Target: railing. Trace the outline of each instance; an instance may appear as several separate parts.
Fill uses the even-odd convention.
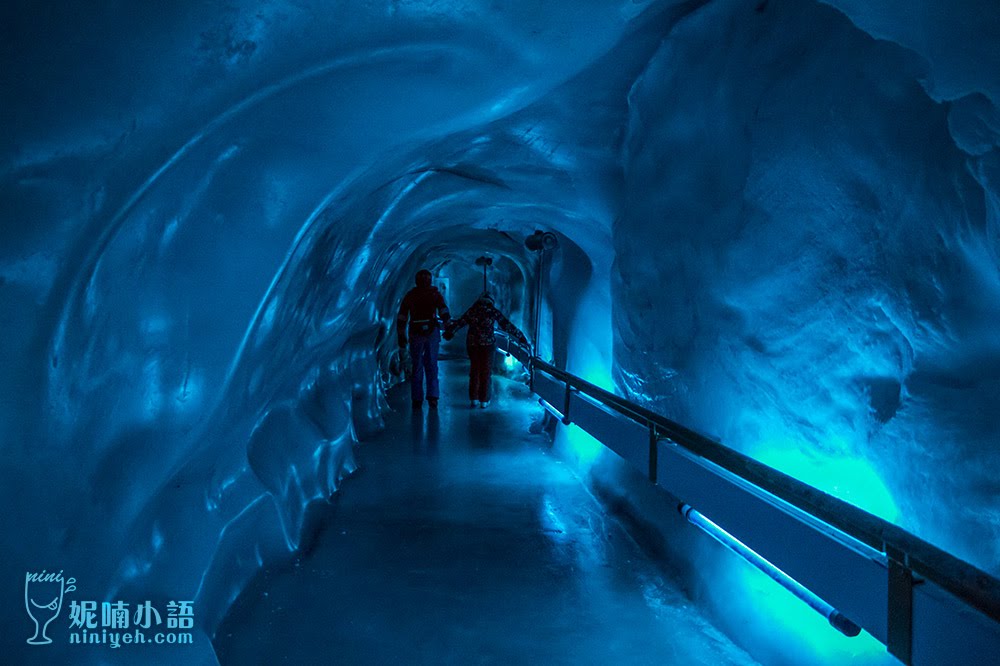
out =
[[[924,635],[935,627],[953,637],[958,649],[967,650],[1000,662],[1000,580],[888,522],[753,459],[665,417],[539,359],[507,339],[506,350],[529,369],[532,390],[565,425],[574,422],[576,409],[586,423],[578,424],[604,434],[602,443],[623,455],[681,502],[696,503],[678,492],[697,495],[731,517],[730,521],[780,559],[781,544],[763,542],[767,534],[792,535],[830,553],[825,563],[843,567],[844,573],[814,571],[824,563],[785,561],[786,565],[828,590],[828,596],[840,597],[861,616],[847,615],[888,646],[889,651],[905,663],[937,663],[935,654],[950,654],[939,645],[940,635]],[[648,432],[648,448],[643,447],[637,432],[626,433],[625,423]],[[838,588],[838,584],[885,588],[860,590],[853,596]],[[721,496],[736,498],[745,505],[733,510]],[[967,613],[972,608],[991,620],[984,623]],[[856,571],[857,580],[840,580]],[[797,543],[798,552],[813,552]],[[940,594],[934,586],[950,595],[951,601]],[[758,520],[748,522],[740,512]],[[959,663],[953,651],[949,662]]]

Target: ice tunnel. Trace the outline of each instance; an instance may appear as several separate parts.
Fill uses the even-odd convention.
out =
[[[1000,644],[1000,5],[992,0],[508,0],[400,0],[38,3],[15,0],[0,8],[0,393],[4,663],[525,663],[886,664],[991,663]],[[418,270],[426,268],[457,318],[486,290],[529,345],[498,334],[489,408],[469,408],[465,331],[440,346],[441,399],[437,411],[411,403],[408,353],[398,348],[396,313]]]

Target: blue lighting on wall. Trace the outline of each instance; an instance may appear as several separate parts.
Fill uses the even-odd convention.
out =
[[[682,505],[681,512],[688,521],[708,534],[714,539],[738,555],[775,581],[826,619],[830,625],[846,636],[853,637],[860,633],[859,627],[826,602],[764,558],[689,505]]]
[[[780,447],[768,449],[754,455],[756,459],[797,479],[841,499],[890,522],[895,522],[899,515],[899,510],[891,494],[879,475],[868,461],[858,458],[840,457],[814,450],[807,451],[797,448]]]
[[[777,653],[798,655],[798,664],[850,664],[860,666],[886,666],[899,663],[886,651],[885,646],[864,630],[856,637],[848,637],[837,631],[832,630],[826,618],[819,614],[807,611],[799,598],[783,586],[776,585],[770,576],[755,567],[746,566],[734,561],[718,582],[727,589],[726,596],[730,602],[744,606],[743,616],[756,620],[745,628],[751,632],[767,632],[759,637],[761,645],[773,644],[780,635],[781,648],[771,648]]]
[[[586,468],[593,464],[601,454],[605,447],[601,442],[588,433],[582,428],[574,424],[570,424],[565,430],[569,450],[575,457],[580,465]]]

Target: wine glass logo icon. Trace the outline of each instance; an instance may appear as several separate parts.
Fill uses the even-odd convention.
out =
[[[25,590],[25,606],[28,614],[35,624],[35,633],[31,638],[27,639],[27,643],[33,645],[41,645],[53,643],[51,639],[47,637],[46,632],[48,626],[60,613],[65,593],[75,591],[76,578],[63,579],[62,570],[57,573],[48,573],[44,570],[39,573],[26,573]]]

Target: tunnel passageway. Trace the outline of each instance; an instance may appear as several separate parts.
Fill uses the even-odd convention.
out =
[[[215,637],[221,664],[264,663],[277,647],[289,663],[315,663],[319,659],[341,663],[548,663],[678,663],[748,664],[754,662],[715,628],[589,493],[581,481],[528,428],[538,408],[525,386],[503,377],[494,378],[499,397],[487,411],[470,409],[465,398],[467,361],[441,363],[443,395],[439,414],[411,411],[407,385],[391,391],[387,429],[358,448],[361,467],[332,504],[318,512],[319,530],[311,546],[299,557],[278,567],[265,567],[237,600]]]

